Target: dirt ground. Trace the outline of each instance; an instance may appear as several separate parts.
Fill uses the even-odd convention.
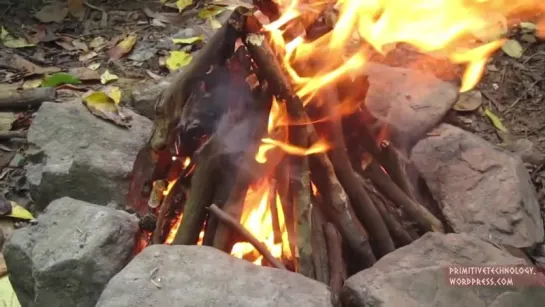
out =
[[[159,79],[168,75],[169,71],[162,63],[171,50],[185,51],[189,53],[202,47],[202,40],[186,45],[174,44],[169,38],[176,36],[187,38],[202,35],[209,36],[213,31],[213,24],[197,16],[204,6],[201,1],[197,7],[190,7],[180,14],[176,8],[162,6],[158,0],[96,1],[86,1],[85,16],[80,20],[69,14],[61,22],[41,23],[33,16],[44,6],[39,0],[12,1],[0,0],[0,24],[13,34],[36,42],[36,46],[27,48],[0,48],[0,68],[7,68],[1,60],[16,54],[42,67],[56,67],[63,71],[76,67],[86,67],[92,64],[101,65],[97,70],[102,74],[106,69],[119,77],[118,83],[129,83],[144,80]],[[453,112],[455,119],[462,125],[494,143],[512,150],[529,152],[526,162],[542,204],[545,209],[545,162],[542,154],[545,150],[545,68],[545,42],[532,38],[532,34],[516,31],[511,35],[523,46],[523,55],[516,59],[499,50],[488,65],[485,75],[477,88],[482,97],[481,105],[473,111]],[[24,145],[4,142],[0,151],[0,167],[4,168],[0,175],[1,192],[12,196],[19,194],[26,195],[23,173],[19,166],[9,163],[18,152],[24,153]],[[129,34],[137,35],[137,42],[130,54],[116,61],[111,60],[107,51]],[[22,86],[30,77],[8,65],[7,69],[0,69],[0,82],[2,86]],[[77,96],[90,89],[98,89],[103,86],[96,80],[88,80],[79,85],[61,89],[58,94],[62,97]],[[31,123],[31,115],[24,113],[15,113],[12,128],[25,127]],[[499,131],[483,111],[486,107],[501,120],[508,132]],[[99,36],[105,38],[105,45],[100,50],[89,47],[93,40]],[[87,59],[81,57],[94,49],[98,55]],[[75,46],[74,39],[83,42],[85,46]]]

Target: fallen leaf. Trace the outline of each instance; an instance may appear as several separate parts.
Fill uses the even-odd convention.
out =
[[[109,70],[106,70],[100,77],[101,82],[102,84],[106,84],[109,82],[116,80],[120,79],[119,78],[118,76],[109,72]]]
[[[515,40],[511,39],[510,40],[506,40],[508,41],[500,48],[509,56],[515,58],[519,58],[521,57],[523,53],[523,49],[519,42]]]
[[[149,17],[160,21],[166,23],[174,24],[178,24],[184,21],[184,17],[182,16],[178,13],[160,13],[152,11],[148,8],[146,6],[143,10],[144,14]]]
[[[13,307],[21,307],[21,304],[20,304],[11,284],[9,278],[7,275],[0,278],[0,301],[2,304],[2,306]]]
[[[530,43],[534,43],[538,40],[537,39],[534,35],[530,34],[525,34],[521,35],[520,39],[525,42]]]
[[[0,39],[5,47],[12,48],[18,48],[33,47],[36,45],[31,43],[30,43],[24,38],[17,38],[13,36],[3,27],[0,30]]]
[[[501,121],[492,111],[487,108],[485,108],[484,112],[485,114],[490,120],[497,130],[507,133],[508,131]]]
[[[24,88],[22,89],[27,89],[36,88],[40,86],[42,82],[42,78],[33,78],[35,79],[31,79],[25,80],[25,81],[22,86]]]
[[[521,22],[520,25],[521,28],[527,30],[531,31],[535,31],[537,28],[536,24],[529,22]]]
[[[91,51],[80,55],[79,57],[79,61],[81,62],[85,62],[92,59],[93,58],[97,56],[98,56],[97,52],[93,51]]]
[[[35,18],[44,23],[49,23],[54,22],[59,23],[63,21],[66,17],[69,11],[65,5],[61,3],[53,3],[45,6],[39,11],[34,15]]]
[[[80,21],[84,21],[86,11],[83,0],[68,0],[67,3],[70,14]]]
[[[490,21],[488,22],[486,27],[478,28],[472,32],[474,36],[484,42],[491,42],[498,39],[506,34],[508,30],[507,22],[505,17],[499,15],[495,17],[497,19],[496,22]]]
[[[151,24],[152,26],[157,27],[161,27],[163,28],[167,26],[164,23],[157,19],[152,19]]]
[[[17,119],[14,113],[10,112],[0,112],[0,131],[8,131],[12,129],[12,125],[16,120]]]
[[[192,4],[192,0],[177,0],[176,3],[177,9],[178,7],[179,12],[181,12],[186,8]]]
[[[72,41],[72,45],[77,49],[81,50],[85,52],[88,52],[89,50],[89,48],[86,43],[76,39]]]
[[[119,87],[111,86],[106,86],[102,91],[109,97],[113,100],[116,105],[117,105],[120,103],[122,94],[121,90]]]
[[[93,63],[88,66],[89,69],[93,70],[97,70],[101,65],[101,63],[96,62],[98,63]]]
[[[192,58],[193,57],[189,54],[185,52],[181,51],[170,51],[170,54],[166,60],[165,64],[166,64],[167,68],[172,72],[178,70],[178,69],[187,65],[191,62]]]
[[[218,29],[222,27],[221,23],[215,18],[211,17],[207,19],[209,20],[208,21],[212,29]]]
[[[101,51],[102,49],[108,45],[108,41],[103,37],[101,36],[97,36],[99,37],[96,37],[91,41],[89,45],[90,47],[91,48],[97,52]]]
[[[197,15],[200,18],[204,20],[206,20],[209,18],[214,17],[225,11],[225,8],[224,7],[214,6],[210,6],[201,10]]]
[[[474,90],[472,91],[464,92],[459,95],[458,101],[454,104],[453,109],[456,111],[473,111],[480,107],[482,104],[482,95],[480,91]]]
[[[60,72],[45,77],[41,85],[43,87],[56,87],[63,84],[79,84],[82,82],[74,76],[68,73]]]
[[[227,7],[227,9],[233,10],[239,6],[244,7],[249,9],[253,9],[255,7],[250,3],[246,2],[243,0],[214,0],[213,2],[214,4],[223,6]]]
[[[117,44],[114,48],[110,49],[109,53],[110,59],[115,60],[119,60],[122,56],[131,51],[131,50],[135,44],[137,39],[137,35],[130,35]]]
[[[34,219],[34,216],[26,209],[20,205],[13,201],[10,201],[12,208],[11,212],[10,213],[5,215],[6,216],[15,218],[19,219],[30,220]]]
[[[7,57],[6,58],[7,65],[24,73],[24,76],[38,75],[50,73],[54,73],[60,71],[60,68],[54,67],[42,67],[35,64],[16,54]]]
[[[200,35],[200,36],[191,37],[187,38],[172,38],[173,43],[178,44],[191,44],[204,39],[204,35]]]
[[[146,73],[153,79],[157,81],[162,80],[163,78],[163,77],[157,74],[156,74],[149,70],[146,70]]]
[[[80,80],[100,80],[101,78],[100,74],[95,70],[85,67],[76,67],[78,68],[73,68],[69,69],[69,73],[74,76]]]
[[[129,127],[130,123],[128,122],[126,117],[120,113],[120,110],[117,104],[113,98],[103,91],[93,91],[84,96],[83,101],[84,104],[92,114],[96,116],[104,119],[109,120],[123,127]]]
[[[61,41],[57,41],[54,43],[60,46],[66,50],[71,51],[75,50],[76,48],[77,47],[73,46],[71,42]]]

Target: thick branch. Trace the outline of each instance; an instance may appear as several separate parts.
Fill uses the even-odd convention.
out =
[[[247,230],[238,222],[231,216],[217,207],[217,206],[213,204],[208,208],[219,220],[228,225],[242,236],[260,252],[266,260],[270,263],[275,267],[279,269],[286,269],[282,263],[275,258],[268,250],[264,244],[259,241]]]
[[[39,107],[44,101],[54,101],[56,97],[56,89],[53,87],[41,87],[39,88],[24,89],[22,90],[4,91],[0,92],[0,111],[9,111],[31,109],[35,109]]]
[[[325,219],[321,210],[321,205],[315,205],[321,200],[313,199],[313,204],[311,216],[312,230],[311,240],[312,252],[312,257],[315,273],[315,279],[329,286],[330,276],[330,272],[328,264],[328,256],[327,245],[324,231]]]

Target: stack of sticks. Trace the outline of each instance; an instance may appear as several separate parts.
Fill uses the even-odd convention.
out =
[[[391,143],[386,140],[377,140],[378,131],[372,117],[362,103],[351,115],[313,124],[313,117],[330,112],[351,88],[366,88],[368,84],[365,75],[352,80],[342,80],[321,90],[316,97],[324,103],[305,106],[295,92],[258,20],[246,8],[236,8],[223,26],[208,43],[189,67],[183,71],[158,101],[154,132],[148,148],[143,149],[132,171],[151,180],[132,182],[129,199],[147,198],[153,189],[152,183],[161,180],[176,181],[157,209],[152,210],[157,216],[157,223],[150,241],[156,244],[163,244],[177,214],[184,214],[172,244],[192,245],[199,243],[199,234],[204,230],[203,244],[212,246],[229,253],[236,242],[246,241],[254,245],[270,265],[281,269],[290,268],[306,276],[330,285],[336,299],[345,278],[349,275],[371,266],[381,257],[411,242],[427,231],[444,232],[443,223],[418,201],[417,194],[407,176],[405,162]],[[239,224],[248,187],[272,173],[270,205],[276,239],[281,239],[277,214],[276,193],[281,201],[293,259],[275,259],[262,243]],[[273,97],[285,108],[291,121],[299,123],[288,127],[290,145],[306,147],[318,140],[319,136],[327,135],[332,144],[332,150],[307,156],[296,156],[273,153],[266,164],[256,163],[255,158],[261,139],[266,136]],[[227,69],[229,85],[247,93],[233,98],[229,95],[229,114],[211,124],[195,115],[204,102],[214,96],[213,88],[221,85],[212,74]],[[227,131],[234,131],[241,120],[248,120],[250,129],[245,129],[243,150],[233,150],[225,140]],[[306,25],[298,25],[294,28],[306,28],[307,33],[328,32],[332,26],[318,16]],[[256,1],[256,5],[272,20],[279,17],[278,11],[270,1]],[[183,167],[170,157],[179,155],[191,156],[191,163]],[[359,99],[364,102],[366,91],[359,90]],[[388,128],[383,124],[379,130]]]

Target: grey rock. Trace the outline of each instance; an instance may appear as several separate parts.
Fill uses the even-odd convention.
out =
[[[383,257],[372,267],[356,274],[346,281],[341,292],[341,299],[344,307],[399,307],[425,307],[429,306],[454,307],[479,306],[509,307],[516,306],[534,307],[542,306],[545,299],[545,287],[524,287],[472,286],[466,287],[448,285],[448,279],[456,275],[448,275],[448,266],[512,265],[522,265],[526,264],[524,260],[517,258],[489,243],[467,234],[450,234],[428,233],[411,244],[401,248]]]
[[[371,113],[377,118],[390,124],[393,142],[402,149],[408,149],[431,129],[436,126],[457,101],[458,95],[458,88],[453,84],[440,80],[431,74],[411,69],[387,66],[370,62],[366,67],[365,73],[368,74],[370,86],[366,98],[366,105]]]
[[[531,182],[530,177],[521,160],[514,155],[495,146],[476,135],[447,124],[441,124],[426,137],[418,142],[413,148],[411,154],[411,161],[424,178],[433,196],[438,202],[446,219],[455,232],[469,233],[484,239],[521,248],[533,246],[544,239],[543,223],[540,216],[540,209],[535,190]]]
[[[43,214],[37,218],[37,223],[15,231],[4,248],[3,252],[9,272],[10,281],[22,306],[29,307],[57,306],[70,307],[94,307],[107,282],[128,263],[133,252],[138,228],[138,219],[127,213],[65,197],[52,202]]]
[[[129,102],[128,103],[133,110],[137,113],[149,119],[153,120],[155,117],[155,106],[159,96],[164,90],[170,86],[172,78],[169,76],[162,80],[158,81],[151,80],[141,83],[137,84],[137,86],[131,86],[130,90],[132,94]]]
[[[96,307],[115,307],[198,306],[217,307],[232,306],[242,307],[281,306],[330,306],[331,294],[325,285],[292,272],[272,268],[260,267],[240,259],[235,258],[214,248],[205,246],[176,246],[152,245],[141,252],[118,274],[111,280],[99,299]]]
[[[144,62],[150,59],[155,56],[155,55],[158,50],[155,46],[156,43],[151,41],[139,41],[134,48],[128,57],[131,60],[139,62]]]
[[[150,120],[127,109],[128,115],[132,116],[132,127],[128,129],[119,127],[112,123],[94,116],[80,103],[64,103],[60,104],[44,102],[38,111],[29,130],[28,137],[31,148],[28,153],[31,162],[27,167],[27,174],[31,194],[36,204],[36,210],[42,210],[51,200],[66,196],[106,206],[110,201],[124,203],[134,160],[139,150],[149,139],[152,127]]]

